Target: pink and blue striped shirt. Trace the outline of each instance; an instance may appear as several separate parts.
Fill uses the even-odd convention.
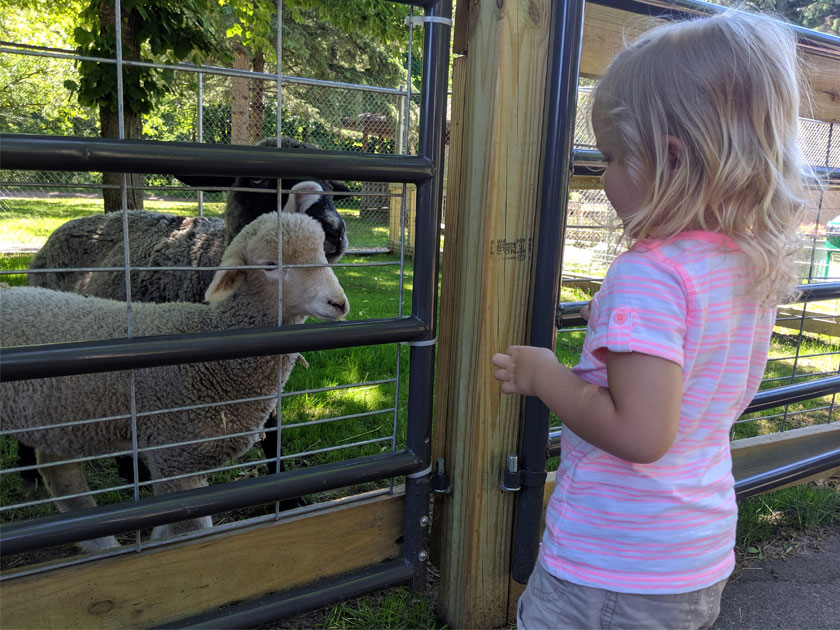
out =
[[[726,235],[694,231],[663,241],[641,245],[619,256],[611,266],[600,290],[592,300],[588,329],[580,361],[573,371],[589,383],[608,387],[605,352],[642,352],[680,364],[683,377],[682,405],[677,436],[667,454],[653,464],[636,464],[617,458],[580,439],[566,427],[562,431],[562,460],[558,469],[556,487],[548,505],[540,561],[549,573],[574,583],[619,592],[661,594],[687,592],[703,588],[728,577],[734,566],[733,550],[737,515],[729,445],[729,429],[757,392],[766,362],[775,309],[761,306],[749,293],[750,261]]]

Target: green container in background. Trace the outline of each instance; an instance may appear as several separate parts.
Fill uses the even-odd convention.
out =
[[[826,229],[825,248],[826,252],[825,267],[825,277],[840,281],[840,214],[826,224]]]

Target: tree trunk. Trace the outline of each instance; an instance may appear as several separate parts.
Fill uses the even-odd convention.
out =
[[[250,144],[249,80],[245,78],[231,77],[231,144]],[[240,70],[250,70],[250,59],[247,51],[240,41],[236,40],[233,45],[234,57],[234,68]]]
[[[254,144],[262,138],[264,134],[263,129],[264,124],[265,108],[263,97],[265,86],[263,79],[256,79],[251,82],[250,88],[251,90],[251,104],[250,137],[251,143]],[[254,56],[253,63],[253,71],[258,72],[263,72],[265,67],[265,58],[262,51],[257,51]]]
[[[133,12],[122,16],[122,45],[123,58],[129,60],[140,60],[140,46],[137,34],[141,26],[141,17]],[[100,133],[103,138],[119,138],[119,114],[106,104],[100,107]],[[127,209],[143,209],[143,191],[135,188],[144,184],[145,180],[143,174],[129,174],[127,180]],[[129,139],[142,139],[142,116],[131,110],[126,99],[124,99],[124,138]],[[120,188],[103,188],[104,212],[122,211],[122,196]],[[115,4],[101,1],[99,11],[100,33],[106,34],[108,26],[115,26]],[[120,173],[103,172],[103,185],[120,185],[122,180]]]

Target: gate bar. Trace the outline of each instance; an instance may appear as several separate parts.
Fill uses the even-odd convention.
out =
[[[840,392],[840,375],[802,383],[797,383],[759,392],[753,399],[749,406],[745,409],[744,413],[749,413],[771,408],[782,405],[811,399]],[[562,430],[549,432],[549,445],[546,452],[547,457],[561,456],[560,437]]]
[[[840,448],[836,448],[831,451],[742,479],[735,483],[736,498],[739,500],[768,491],[773,489],[840,466]]]
[[[598,176],[602,175],[606,167],[606,162],[604,157],[599,151],[592,149],[575,148],[573,152],[573,174],[585,176]],[[818,177],[830,187],[840,186],[840,168],[817,165],[810,166],[816,176]]]
[[[423,156],[364,154],[319,150],[299,150],[243,145],[216,145],[196,143],[94,138],[63,137],[21,134],[0,134],[0,162],[6,170],[93,171],[143,173],[171,173],[181,175],[217,175],[221,173],[232,176],[303,177],[373,181],[420,183],[432,177],[435,167]]]
[[[798,285],[796,289],[801,294],[799,299],[801,303],[820,301],[840,298],[840,282],[814,282],[814,283]],[[573,302],[562,302],[558,304],[556,318],[556,328],[586,326],[586,321],[581,318],[579,314],[582,307],[588,305],[589,300]],[[840,174],[840,168],[837,173]]]
[[[751,413],[772,408],[777,406],[789,404],[840,392],[840,375],[831,377],[779,387],[757,393],[748,407],[745,409],[744,413]]]
[[[425,336],[428,328],[416,317],[407,316],[399,318],[291,325],[276,327],[232,330],[228,331],[166,335],[55,344],[7,347],[0,352],[0,372],[3,382],[87,373],[102,372],[258,356],[418,340]]]
[[[141,499],[130,503],[122,503],[57,514],[21,522],[0,525],[0,537],[3,555],[26,552],[62,544],[141,529],[178,521],[300,496],[396,476],[411,474],[421,469],[421,459],[409,450],[403,450],[288,471],[277,475],[269,475]]]
[[[429,500],[431,461],[431,439],[435,369],[435,350],[442,205],[444,174],[443,170],[445,146],[444,140],[448,82],[452,0],[440,0],[425,8],[424,44],[420,110],[419,153],[433,165],[432,177],[417,185],[416,204],[414,269],[412,299],[412,313],[425,327],[425,332],[419,340],[426,343],[410,346],[406,448],[421,459],[421,476],[407,476],[405,486],[405,514],[403,560],[414,569],[413,587],[418,590],[425,588],[429,551]]]
[[[555,4],[552,19],[552,40],[546,94],[546,117],[544,123],[543,160],[534,275],[534,288],[529,327],[529,345],[553,348],[556,335],[554,317],[559,291],[559,282],[562,265],[562,245],[565,232],[566,201],[569,195],[570,169],[576,115],[578,76],[581,51],[584,11],[584,0],[572,0]],[[543,473],[542,481],[533,485],[524,485],[517,495],[512,548],[512,578],[520,583],[526,583],[537,560],[544,489],[546,455],[545,440],[531,438],[548,434],[550,411],[537,397],[525,397],[520,458],[520,470]]]

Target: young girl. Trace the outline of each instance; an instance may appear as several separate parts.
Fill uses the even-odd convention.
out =
[[[592,118],[598,148],[609,162],[602,184],[633,246],[611,265],[601,289],[591,302],[587,334],[579,364],[572,371],[560,365],[550,349],[514,345],[492,358],[503,393],[537,396],[562,420],[562,459],[546,515],[546,527],[539,560],[518,606],[519,628],[706,628],[718,616],[721,591],[733,568],[736,514],[729,444],[729,429],[757,391],[764,370],[777,301],[790,297],[795,283],[793,259],[800,245],[796,230],[808,180],[797,146],[799,79],[794,34],[782,23],[761,15],[727,12],[716,16],[662,26],[633,41],[611,64],[594,92]]]

